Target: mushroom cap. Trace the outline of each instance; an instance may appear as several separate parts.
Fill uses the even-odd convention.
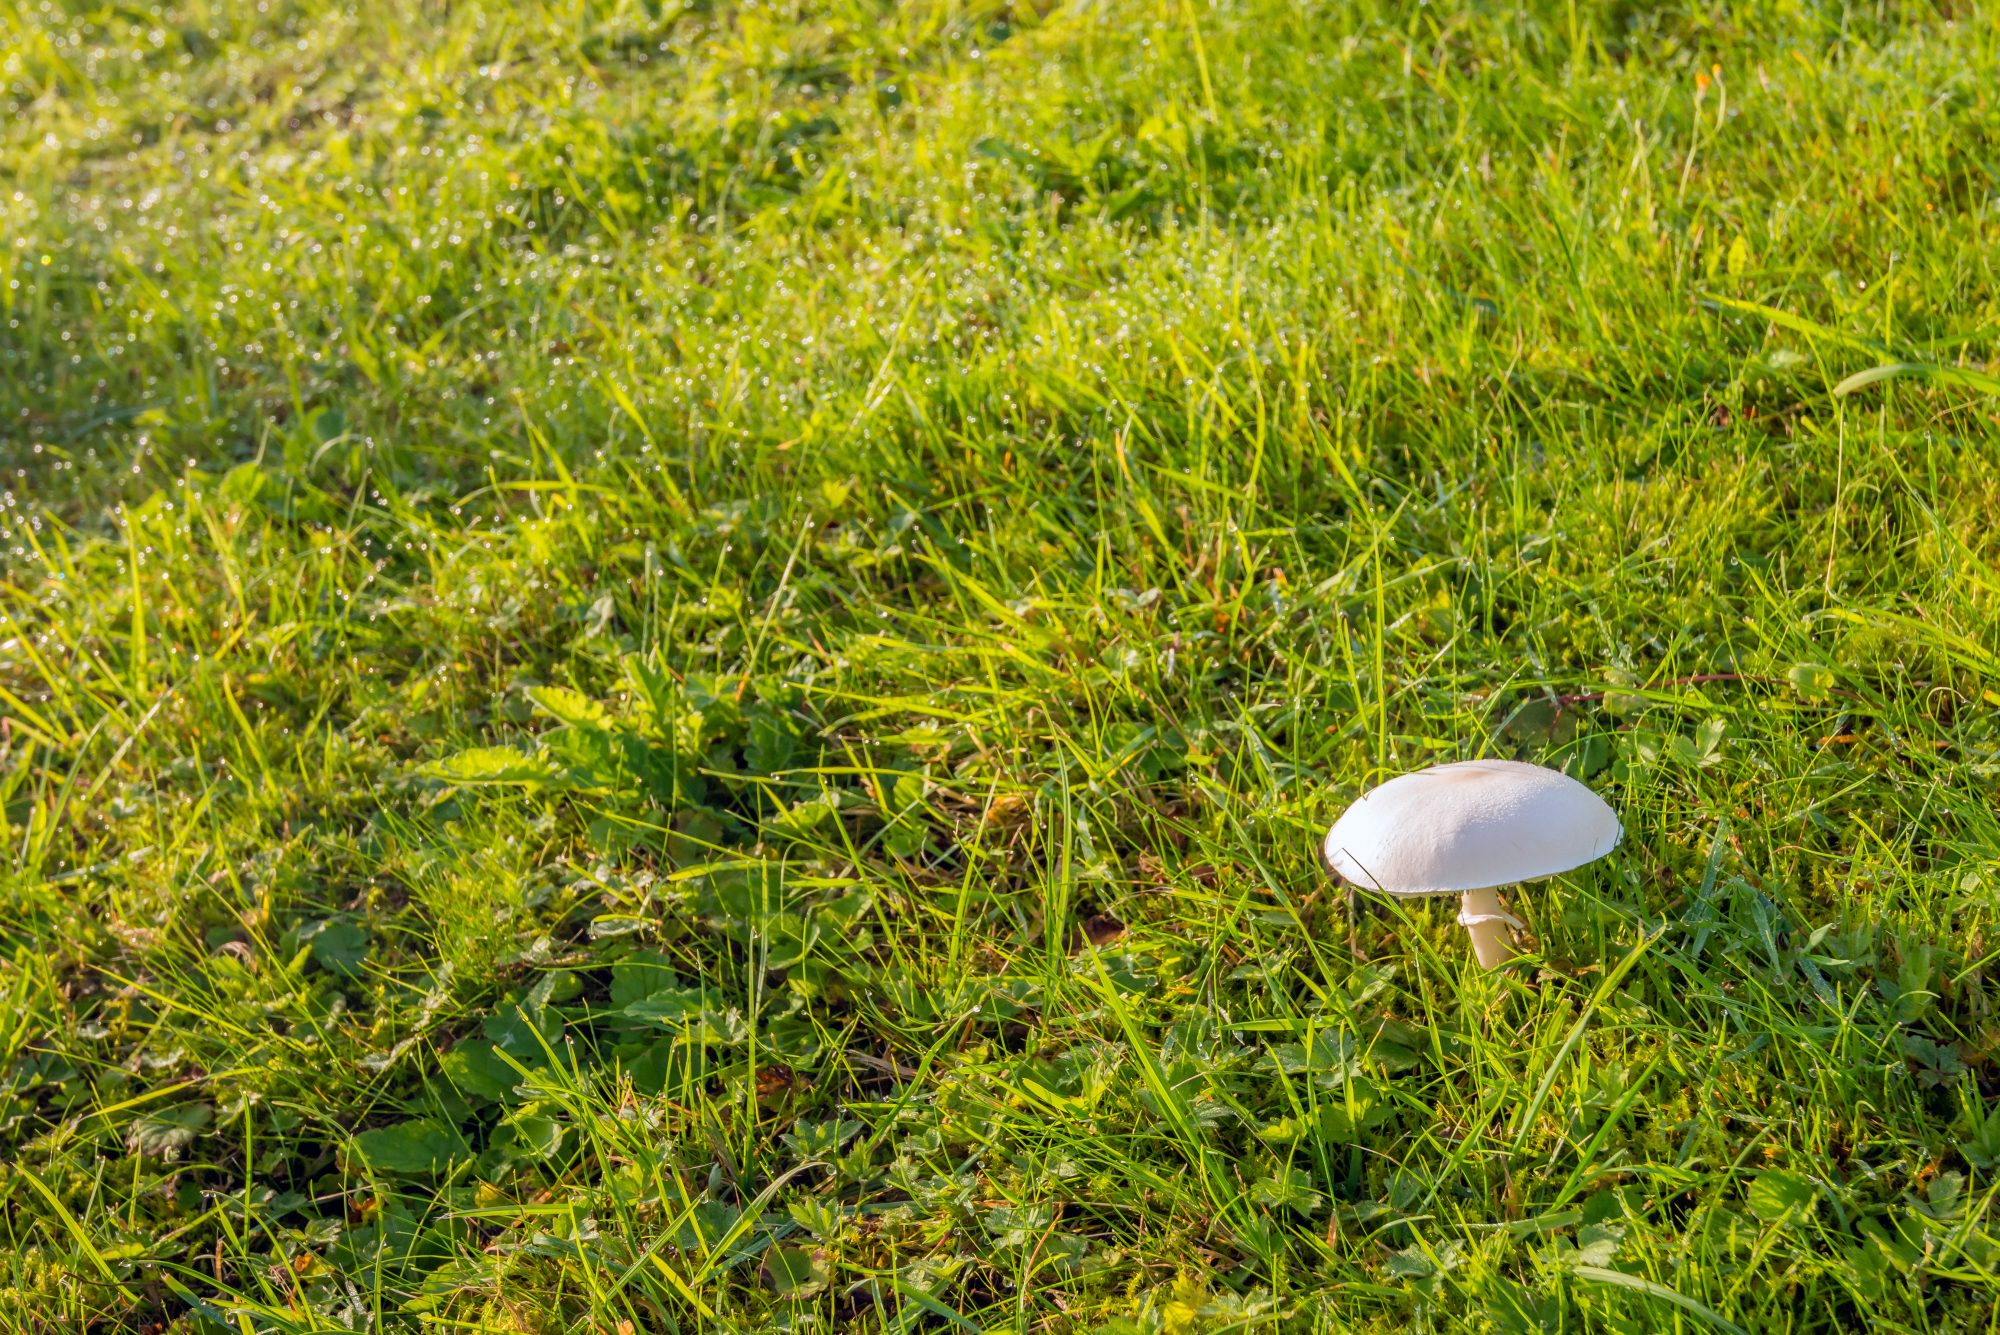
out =
[[[1458,893],[1537,879],[1575,868],[1611,852],[1623,832],[1615,812],[1592,790],[1557,770],[1514,761],[1477,760],[1441,765],[1392,778],[1359,798],[1332,827],[1325,840],[1325,857],[1338,874],[1361,887],[1395,895]]]

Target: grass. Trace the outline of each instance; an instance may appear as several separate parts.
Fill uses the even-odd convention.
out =
[[[1396,1330],[1971,1331],[1999,1325],[2000,399],[1991,394],[2000,283],[2000,15],[1980,5],[1287,3],[459,3],[69,4],[0,7],[0,1322],[15,1331]],[[1370,783],[1428,762],[1486,754],[1564,765],[1614,802],[1628,837],[1608,862],[1513,893],[1531,955],[1483,974],[1446,908],[1352,897],[1316,861],[1318,834]]]

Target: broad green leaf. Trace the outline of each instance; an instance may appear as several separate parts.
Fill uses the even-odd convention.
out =
[[[790,766],[799,749],[798,728],[792,719],[768,708],[759,708],[750,714],[747,740],[744,749],[746,763],[752,773],[768,774],[780,771]]]
[[[808,1197],[790,1205],[786,1211],[795,1223],[821,1241],[831,1242],[837,1239],[843,1230],[843,1213],[838,1205],[815,1197]]]
[[[431,1119],[415,1119],[364,1132],[354,1136],[353,1147],[360,1159],[377,1172],[409,1176],[434,1176],[447,1171],[454,1160],[466,1156],[470,1150],[455,1128]]]
[[[1923,1210],[1933,1218],[1940,1220],[1951,1220],[1957,1215],[1965,1194],[1966,1179],[1962,1173],[1953,1170],[1940,1173],[1926,1186]]]
[[[1976,1106],[1968,1115],[1969,1137],[1958,1145],[1959,1151],[1973,1167],[1989,1171],[2000,1166],[2000,1102],[1996,1102],[1989,1111],[1982,1113]]]
[[[612,1006],[623,1008],[654,994],[680,988],[680,980],[668,957],[656,951],[637,951],[612,965],[610,997]]]
[[[546,1060],[546,1049],[552,1047],[561,1037],[564,1025],[561,1016],[531,997],[506,1002],[482,1024],[485,1035],[498,1047],[523,1064],[533,1065]]]
[[[213,1110],[209,1105],[198,1103],[149,1112],[136,1119],[127,1132],[126,1143],[134,1153],[174,1160],[213,1119]]]
[[[1614,1259],[1627,1230],[1623,1224],[1599,1223],[1586,1225],[1579,1230],[1573,1264],[1597,1266],[1608,1266]]]
[[[845,1143],[864,1129],[863,1123],[849,1119],[817,1122],[801,1122],[781,1138],[784,1144],[805,1159],[821,1158],[833,1154]]]
[[[1399,1278],[1422,1279],[1447,1272],[1455,1268],[1462,1260],[1462,1247],[1457,1242],[1449,1242],[1429,1250],[1420,1242],[1390,1254],[1383,1264],[1388,1273]]]
[[[544,1105],[530,1104],[503,1120],[502,1128],[511,1134],[510,1148],[519,1154],[538,1159],[546,1159],[558,1152],[565,1138],[566,1128],[562,1122],[542,1110]]]
[[[458,785],[499,784],[528,784],[546,782],[556,777],[556,769],[546,758],[510,747],[490,746],[466,749],[423,768],[421,772],[427,777]]]
[[[511,1099],[521,1080],[519,1073],[499,1056],[492,1042],[484,1039],[467,1039],[459,1042],[440,1061],[441,1074],[463,1095],[486,1101],[505,1101]]]
[[[1794,1217],[1810,1213],[1817,1200],[1817,1192],[1810,1180],[1796,1173],[1775,1169],[1763,1171],[1752,1180],[1746,1192],[1746,1204],[1752,1214],[1768,1223],[1782,1222]]]
[[[528,689],[527,696],[542,710],[566,726],[595,730],[610,730],[614,720],[602,704],[572,689],[558,686],[541,686]]]
[[[1287,1075],[1310,1074],[1324,1088],[1332,1088],[1363,1073],[1367,1066],[1351,1035],[1321,1031],[1310,1036],[1307,1043],[1278,1044],[1256,1063],[1256,1069],[1281,1071]]]
[[[314,961],[330,972],[347,977],[359,976],[370,948],[370,938],[366,929],[351,919],[339,918],[329,920],[310,936],[310,943]]]
[[[254,460],[236,465],[225,474],[218,486],[218,494],[226,500],[240,504],[247,505],[256,500],[264,485],[265,471],[261,464]]]
[[[776,835],[795,838],[803,836],[821,825],[839,809],[839,804],[831,789],[798,801],[764,822],[764,828]]]
[[[1310,1176],[1295,1166],[1283,1166],[1272,1171],[1266,1178],[1255,1183],[1252,1188],[1252,1200],[1262,1206],[1308,1214],[1318,1211],[1324,1203],[1324,1197],[1314,1186]]]
[[[1394,1105],[1386,1101],[1376,1083],[1367,1077],[1354,1077],[1338,1083],[1333,1092],[1321,1102],[1319,1110],[1319,1131],[1329,1142],[1354,1143],[1366,1132],[1394,1117]]]
[[[831,1280],[831,1270],[823,1253],[794,1246],[779,1246],[771,1249],[765,1260],[764,1271],[766,1280],[772,1290],[780,1297],[795,1300],[808,1298],[823,1291]]]
[[[733,1046],[745,1042],[750,1034],[749,1022],[740,1010],[733,1008],[708,1008],[701,1012],[698,1022],[688,1027],[687,1034],[692,1041],[705,1045]]]
[[[1830,694],[1836,683],[1836,677],[1831,669],[1817,664],[1799,663],[1787,670],[1786,679],[1796,693],[1806,700],[1818,700],[1826,698]]]
[[[707,994],[699,989],[668,985],[624,1005],[623,1012],[627,1017],[675,1030],[683,1030],[699,1018],[707,1002]]]
[[[642,1045],[635,1045],[619,1059],[635,1089],[644,1094],[656,1094],[664,1090],[676,1053],[676,1041],[669,1037],[660,1037]]]
[[[1038,1203],[1029,1205],[996,1207],[987,1211],[983,1221],[986,1229],[999,1246],[1019,1248],[1032,1246],[1053,1224],[1056,1213],[1052,1204]]]
[[[1728,274],[1732,276],[1740,276],[1749,270],[1751,263],[1751,252],[1744,236],[1738,235],[1732,241],[1727,252],[1725,267]]]

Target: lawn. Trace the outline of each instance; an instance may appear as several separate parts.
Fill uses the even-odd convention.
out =
[[[1368,1331],[1967,1331],[2000,1328],[2000,39],[1995,6],[1317,0],[518,0],[0,0],[0,1329],[23,1332]],[[1626,838],[1609,860],[1510,892],[1526,955],[1485,972],[1445,902],[1355,895],[1319,859],[1324,830],[1362,791],[1400,771],[1476,756],[1559,765],[1613,804]]]

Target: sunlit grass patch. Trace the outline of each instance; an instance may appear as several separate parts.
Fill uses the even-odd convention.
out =
[[[2000,1137],[1991,974],[2000,868],[2000,560],[1992,337],[1996,29],[1976,11],[1227,5],[326,6],[297,4],[47,9],[0,21],[0,1171],[0,1313],[16,1330],[1371,1329],[1967,1329],[1991,1316]],[[1447,911],[1349,895],[1316,854],[1333,816],[1390,773],[1481,755],[1558,765],[1614,804],[1627,839],[1604,863],[1509,894],[1530,958],[1488,976]]]

